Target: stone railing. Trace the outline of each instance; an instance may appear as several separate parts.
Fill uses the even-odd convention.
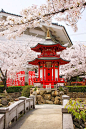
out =
[[[73,124],[72,116],[69,112],[68,114],[68,111],[65,107],[65,106],[68,102],[69,100],[69,96],[65,95],[62,96],[63,102],[62,115],[62,129],[74,129]]]
[[[3,129],[4,129],[4,114],[0,114],[0,128]]]
[[[33,96],[31,96],[28,98],[21,96],[23,97],[19,97],[19,101],[18,101],[7,107],[4,107],[0,108],[0,129],[5,129],[9,128],[12,124],[12,123],[17,121],[20,117],[21,116],[31,109],[34,109],[35,107],[35,97]]]

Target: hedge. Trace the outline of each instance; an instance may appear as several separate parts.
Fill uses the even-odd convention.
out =
[[[3,93],[4,87],[4,85],[0,85],[0,93]]]
[[[23,86],[9,86],[7,89],[7,93],[12,93],[17,92],[21,92],[23,88]]]
[[[6,90],[8,93],[21,92],[23,88],[23,86],[11,86],[6,88],[8,89]],[[3,93],[4,89],[4,85],[0,85],[0,93]]]
[[[7,93],[8,93],[21,92],[22,91],[24,87],[28,87],[27,86],[30,88],[33,86],[28,86],[29,85],[26,86],[11,86],[7,87],[7,91],[6,89]],[[0,93],[3,93],[4,87],[4,85],[0,85]]]
[[[69,92],[86,92],[86,86],[65,86],[68,88]]]

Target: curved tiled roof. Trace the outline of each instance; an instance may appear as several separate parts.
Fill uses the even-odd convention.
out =
[[[73,44],[65,28],[63,25],[59,25],[58,23],[52,23],[52,25],[55,25],[63,27],[71,43],[73,46]]]
[[[62,25],[57,24],[59,23],[52,23],[52,25],[54,25],[58,26],[63,27],[66,34],[69,40],[70,44],[70,46],[73,45],[71,40],[64,26]],[[0,13],[2,13],[15,16],[22,17],[21,15],[13,14],[14,13],[9,13],[5,11],[3,10],[5,9],[1,9]]]
[[[2,8],[0,12],[1,13],[3,13],[16,16],[21,17],[23,16],[11,13],[5,12]]]
[[[56,61],[60,63],[60,65],[62,65],[66,64],[70,62],[69,60],[65,60],[61,58],[53,57],[42,57],[40,58],[35,58],[34,60],[27,62],[29,63],[27,64],[38,65],[39,62],[46,61]]]
[[[55,43],[51,40],[45,40],[44,42],[40,43],[39,42],[36,46],[32,47],[31,46],[31,50],[33,50],[37,52],[40,52],[42,50],[39,48],[47,47],[51,47],[49,48],[56,47],[57,47],[57,51],[61,51],[65,49],[66,49],[66,47],[61,45],[60,43]],[[58,48],[59,45],[59,50]]]

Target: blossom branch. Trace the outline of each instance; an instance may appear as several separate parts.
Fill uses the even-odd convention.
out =
[[[8,17],[6,21],[4,21],[0,22],[0,28],[6,30],[2,32],[0,32],[1,36],[2,35],[9,33],[14,33],[10,35],[10,37],[14,34],[14,39],[17,35],[21,35],[23,31],[24,32],[27,28],[27,27],[32,28],[39,26],[41,22],[44,22],[48,24],[52,23],[52,18],[54,18],[58,21],[64,21],[69,23],[67,24],[72,26],[75,31],[78,29],[76,24],[77,22],[81,17],[81,12],[82,8],[85,8],[86,4],[85,0],[58,0],[60,1],[56,0],[47,0],[47,5],[41,5],[38,9],[36,5],[31,6],[26,9],[22,10],[21,15],[22,13],[22,17],[18,17],[16,18],[12,17]]]

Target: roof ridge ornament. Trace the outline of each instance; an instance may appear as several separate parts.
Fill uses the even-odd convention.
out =
[[[51,39],[49,28],[48,27],[46,39]]]

